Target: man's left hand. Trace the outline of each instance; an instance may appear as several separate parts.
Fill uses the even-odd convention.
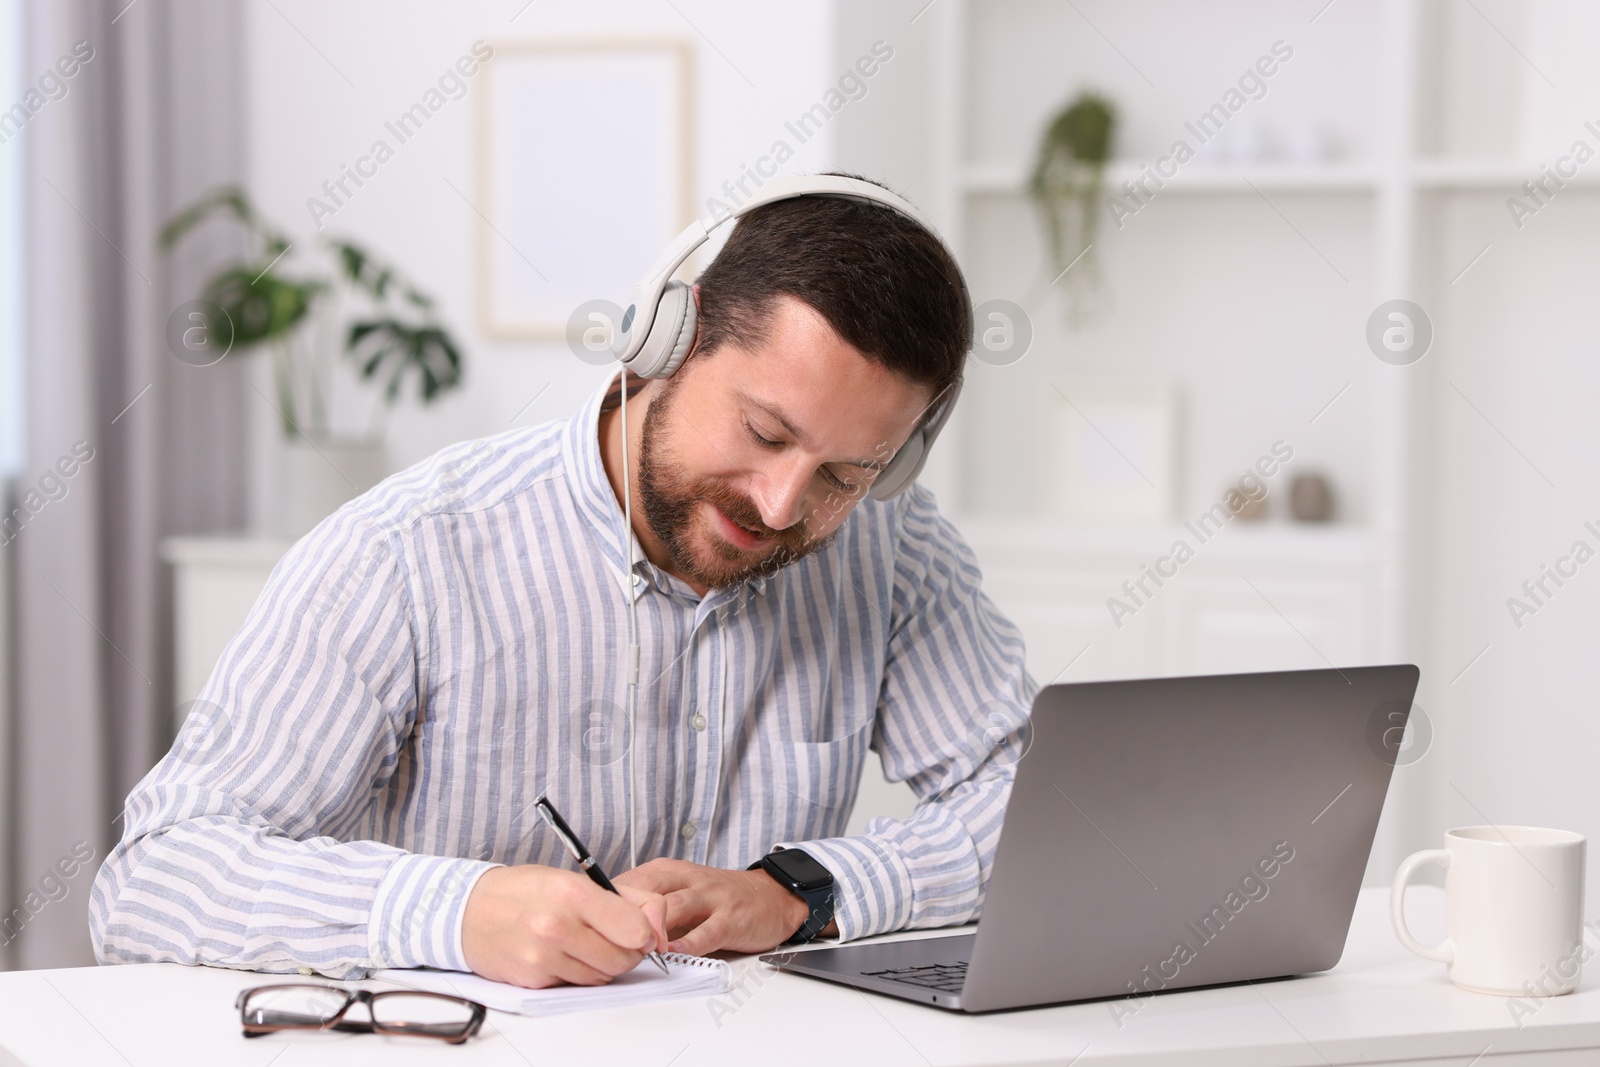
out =
[[[651,861],[617,876],[613,881],[662,895],[667,904],[666,925],[672,951],[702,956],[719,950],[738,952],[764,952],[776,947],[795,934],[809,918],[806,902],[762,870],[738,871],[715,868],[666,858]]]

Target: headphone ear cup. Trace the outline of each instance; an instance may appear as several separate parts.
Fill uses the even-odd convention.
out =
[[[666,362],[659,374],[662,378],[668,377],[676,372],[693,348],[697,337],[698,311],[691,285],[679,282],[672,283],[682,294],[683,306],[678,315],[679,328]]]
[[[693,346],[697,325],[697,311],[690,286],[680,281],[669,281],[664,288],[648,333],[637,355],[625,363],[631,372],[643,378],[667,378],[678,369]]]
[[[898,495],[910,486],[920,474],[935,441],[952,415],[964,383],[958,378],[948,389],[948,393],[930,419],[920,428],[913,433],[874,480],[868,492],[869,497],[878,500],[888,500]]]
[[[928,454],[927,442],[923,430],[919,429],[913,433],[875,478],[868,490],[868,495],[874,500],[889,500],[903,492],[920,474]]]

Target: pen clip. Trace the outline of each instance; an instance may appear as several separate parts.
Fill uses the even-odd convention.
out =
[[[534,803],[535,808],[560,839],[578,863],[586,868],[591,861],[588,851],[564,820],[545,794],[541,793]]]

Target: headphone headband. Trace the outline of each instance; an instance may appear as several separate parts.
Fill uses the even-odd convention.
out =
[[[620,330],[622,344],[616,354],[619,361],[630,367],[648,337],[661,296],[673,274],[701,246],[709,240],[712,232],[725,223],[766,204],[806,196],[828,196],[877,203],[897,211],[915,221],[938,240],[954,262],[955,257],[938,232],[908,201],[877,185],[858,179],[834,175],[810,175],[771,180],[733,210],[715,212],[691,222],[667,248],[643,278],[628,294]],[[965,292],[966,286],[958,271],[958,279]]]

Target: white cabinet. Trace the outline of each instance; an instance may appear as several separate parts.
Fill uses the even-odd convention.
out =
[[[173,565],[175,586],[174,615],[175,619],[176,695],[180,712],[197,697],[229,641],[236,635],[265,585],[273,567],[290,546],[279,541],[221,537],[175,537],[162,543],[162,558]]]
[[[1162,526],[1071,528],[1047,521],[962,518],[955,521],[978,557],[986,593],[1024,633],[1029,672],[1042,684],[1143,677],[1350,666],[1379,661],[1382,652],[1377,626],[1381,602],[1378,537],[1362,530],[1272,523],[1221,530],[1159,587],[1147,576],[1137,606],[1123,589],[1169,550],[1179,532]],[[908,787],[885,783],[877,760],[869,760],[849,830],[858,832],[872,816],[909,813],[914,803]],[[1113,596],[1134,607],[1134,614],[1114,617],[1106,602]]]
[[[984,517],[957,522],[978,556],[988,594],[1025,634],[1030,671],[1040,683],[1171,675],[1346,666],[1374,661],[1380,654],[1376,624],[1381,600],[1378,537],[1363,530],[1278,523],[1226,528],[1195,548],[1193,557],[1181,565],[1163,564],[1176,573],[1157,584],[1149,572],[1180,534],[1162,526],[1071,528],[1038,520],[1007,521]]]

